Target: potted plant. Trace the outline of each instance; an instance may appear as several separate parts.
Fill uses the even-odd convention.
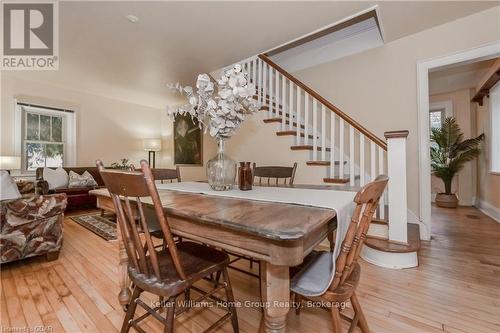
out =
[[[484,139],[484,133],[475,138],[463,140],[463,134],[454,117],[446,117],[441,126],[431,129],[431,147],[430,149],[432,173],[443,181],[445,189],[445,193],[437,193],[435,201],[438,207],[456,208],[458,204],[458,199],[455,193],[452,193],[451,188],[453,178],[463,167],[465,163],[472,160],[478,156],[481,151],[479,147],[480,142]]]

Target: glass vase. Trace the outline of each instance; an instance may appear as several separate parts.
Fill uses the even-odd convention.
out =
[[[218,154],[208,161],[207,166],[207,174],[208,182],[212,189],[218,191],[223,191],[232,189],[235,183],[236,176],[237,166],[236,162],[231,159],[224,151],[225,147],[225,142],[223,139],[219,139],[217,143],[218,143]]]

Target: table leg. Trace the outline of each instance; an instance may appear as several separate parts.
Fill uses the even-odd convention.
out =
[[[127,255],[121,235],[120,227],[118,223],[117,224],[118,251],[119,255],[119,283],[120,291],[118,297],[120,303],[125,310],[129,302],[131,297],[131,293],[129,287],[129,281],[127,267],[128,259]]]
[[[264,315],[260,327],[260,331],[263,332],[281,333],[286,331],[286,319],[290,304],[289,277],[289,267],[285,266],[276,266],[263,261],[261,263],[261,284],[262,300],[265,304],[264,311]]]

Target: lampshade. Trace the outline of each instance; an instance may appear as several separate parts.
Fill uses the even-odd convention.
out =
[[[0,169],[5,170],[17,170],[21,169],[21,158],[18,156],[0,156]]]
[[[146,151],[160,151],[161,149],[161,139],[144,139],[143,142],[143,149]]]

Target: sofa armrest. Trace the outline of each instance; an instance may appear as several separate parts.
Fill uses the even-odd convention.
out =
[[[67,198],[65,193],[59,193],[61,194],[43,195],[37,195],[27,198],[21,198],[13,200],[7,200],[2,202],[2,223],[4,219],[8,220],[10,225],[23,224],[36,220],[64,214],[67,204]]]

